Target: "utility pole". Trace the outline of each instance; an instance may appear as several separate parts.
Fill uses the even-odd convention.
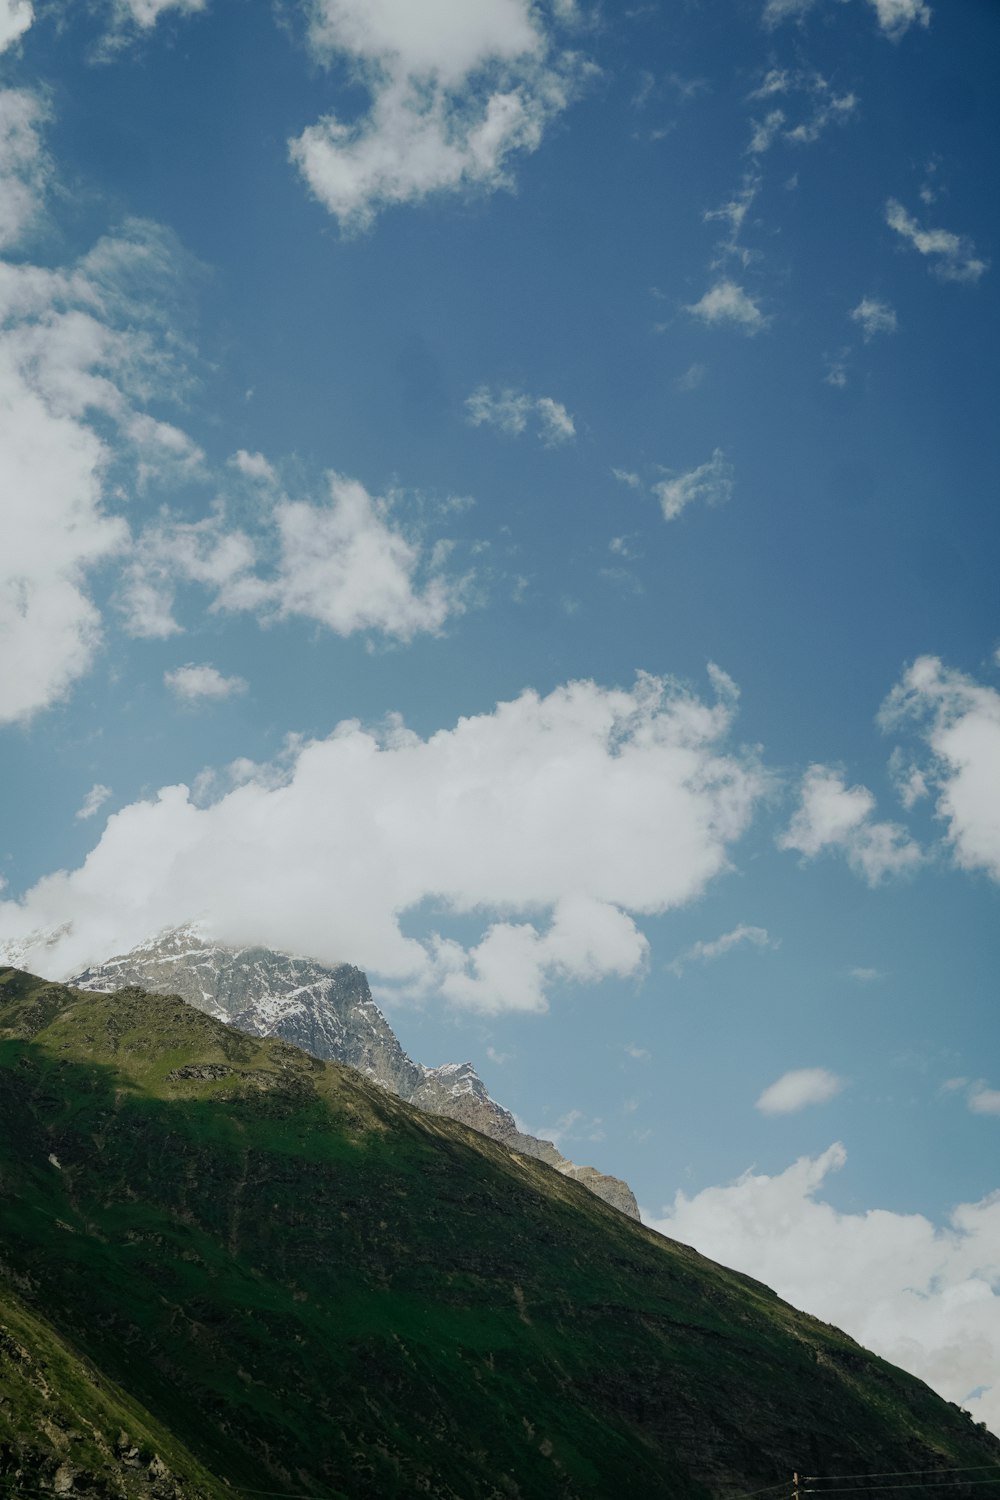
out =
[[[801,1487],[801,1481],[799,1473],[797,1471],[793,1473],[793,1493],[792,1500],[803,1500],[803,1491]]]

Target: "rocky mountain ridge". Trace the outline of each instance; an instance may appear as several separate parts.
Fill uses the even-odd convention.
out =
[[[196,1008],[255,1037],[278,1037],[318,1057],[352,1067],[405,1101],[427,1111],[452,1118],[517,1151],[543,1161],[631,1217],[639,1218],[635,1197],[626,1183],[591,1166],[579,1166],[562,1155],[553,1143],[520,1131],[513,1115],[492,1098],[471,1062],[429,1067],[410,1059],[372,997],[365,973],[347,963],[330,968],[311,960],[260,947],[234,947],[211,941],[194,924],[168,929],[133,949],[86,970],[69,981],[76,987],[106,993],[134,985],[151,992],[178,994]]]

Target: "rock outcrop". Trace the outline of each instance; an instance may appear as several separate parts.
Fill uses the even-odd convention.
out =
[[[346,963],[329,968],[311,960],[260,947],[232,947],[207,940],[195,924],[169,929],[128,952],[82,972],[70,982],[78,988],[107,992],[135,985],[153,993],[175,993],[200,1010],[255,1037],[277,1036],[320,1058],[351,1066],[396,1095],[426,1111],[453,1118],[514,1150],[543,1161],[631,1217],[639,1219],[637,1203],[628,1184],[591,1166],[579,1166],[562,1155],[553,1143],[520,1131],[514,1116],[492,1098],[470,1061],[429,1068],[409,1058],[373,998],[364,972]]]

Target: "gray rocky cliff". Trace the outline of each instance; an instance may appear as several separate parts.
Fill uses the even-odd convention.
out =
[[[313,1054],[357,1069],[387,1089],[420,1108],[458,1120],[512,1149],[542,1160],[633,1218],[639,1218],[637,1203],[627,1183],[586,1166],[578,1166],[563,1156],[552,1143],[521,1132],[513,1115],[492,1098],[470,1062],[429,1068],[410,1059],[373,999],[364,972],[346,963],[329,968],[310,960],[259,947],[232,947],[209,941],[192,925],[167,930],[134,949],[83,972],[70,981],[75,987],[107,992],[133,985],[155,992],[179,994],[187,1003],[254,1036],[277,1036]]]

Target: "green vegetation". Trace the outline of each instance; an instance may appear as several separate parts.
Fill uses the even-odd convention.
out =
[[[1000,1459],[1000,1446],[920,1383],[869,1355],[841,1333],[792,1310],[766,1289],[644,1229],[555,1172],[443,1118],[419,1113],[350,1072],[281,1043],[251,1040],[169,996],[84,994],[0,969],[0,1493],[19,1494],[70,1466],[75,1494],[213,1497],[242,1488],[377,1500],[423,1494],[450,1499],[646,1496],[709,1500],[785,1480],[795,1467],[813,1473],[976,1464]]]

